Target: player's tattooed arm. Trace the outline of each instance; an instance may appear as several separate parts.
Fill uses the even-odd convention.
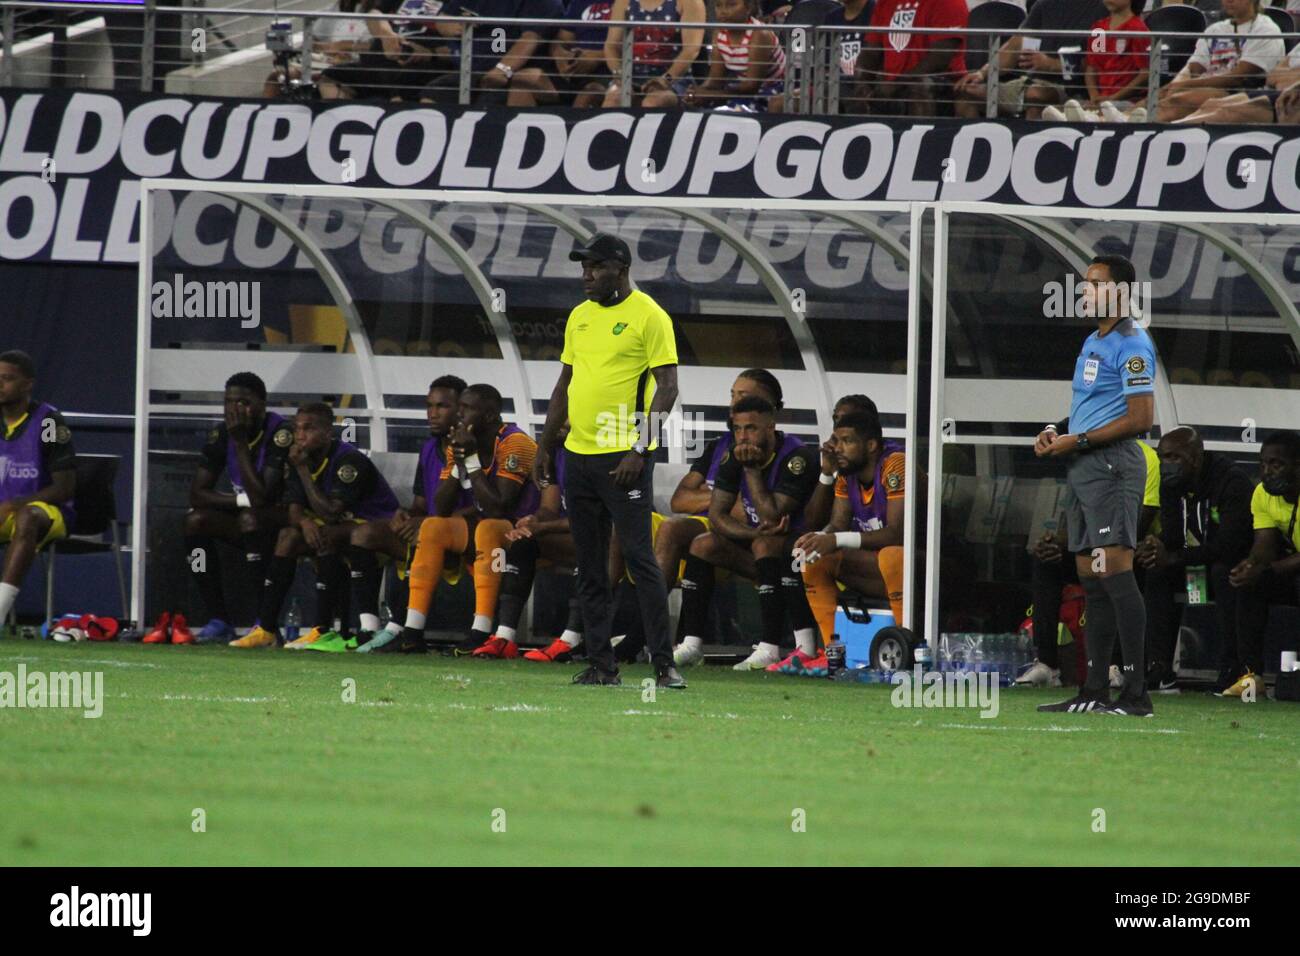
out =
[[[751,541],[757,537],[757,530],[744,521],[732,516],[732,509],[739,497],[737,492],[721,489],[715,485],[711,497],[709,509],[710,527],[734,541]]]

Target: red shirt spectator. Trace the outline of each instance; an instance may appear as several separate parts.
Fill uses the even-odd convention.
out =
[[[1139,16],[1134,15],[1118,26],[1110,26],[1110,17],[1105,17],[1092,24],[1093,37],[1088,41],[1085,69],[1090,68],[1095,72],[1095,80],[1101,101],[1109,99],[1129,85],[1137,75],[1147,69],[1150,44],[1148,27]],[[1132,37],[1116,36],[1113,31],[1131,32],[1138,35]],[[1103,37],[1100,31],[1112,31]]]
[[[882,28],[916,27],[965,28],[968,23],[968,8],[965,0],[877,0],[870,22],[870,26]],[[866,34],[868,44],[883,48],[882,73],[892,77],[897,77],[913,69],[921,62],[932,45],[944,36],[919,33],[877,33]],[[963,37],[946,67],[945,72],[957,75],[963,75],[966,68],[964,58],[965,41]]]

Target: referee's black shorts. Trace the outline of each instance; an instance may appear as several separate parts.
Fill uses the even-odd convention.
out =
[[[1068,530],[1068,550],[1074,553],[1089,552],[1100,547],[1119,546],[1136,549],[1139,521],[1146,483],[1146,459],[1136,440],[1130,439],[1115,444],[1087,451],[1074,456],[1067,473],[1067,491],[1064,500]]]

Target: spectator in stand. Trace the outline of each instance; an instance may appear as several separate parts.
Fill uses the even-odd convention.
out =
[[[674,106],[690,83],[688,76],[703,44],[705,28],[696,25],[707,21],[704,0],[614,0],[610,20],[641,21],[647,25],[634,27],[631,105],[649,108]],[[610,27],[606,35],[604,53],[609,72],[614,78],[607,88],[603,102],[606,107],[619,107],[622,93],[620,83],[624,27]]]
[[[774,31],[762,29],[763,21],[755,15],[756,0],[716,0],[715,13],[717,21],[734,26],[720,27],[713,30],[708,77],[700,84],[688,86],[680,99],[671,90],[661,93],[664,105],[675,105],[679,102],[689,106],[749,112],[765,112],[771,99],[782,94],[786,58],[783,46]]]
[[[1300,124],[1300,45],[1297,45],[1283,61],[1268,74],[1266,88],[1256,93],[1241,92],[1208,100],[1195,113],[1175,122],[1182,123],[1279,124]]]
[[[862,50],[865,34],[848,30],[835,32],[839,45],[839,79],[843,92],[841,98],[847,107],[855,95],[851,85],[854,79],[857,62]],[[865,27],[869,26],[874,6],[874,0],[848,0],[826,15],[822,24],[827,27]],[[770,99],[768,110],[775,113],[784,112],[785,93]]]
[[[361,0],[360,9],[363,13],[401,14],[391,20],[368,19],[364,23],[371,36],[368,46],[354,61],[331,66],[322,72],[318,86],[321,99],[414,99],[428,82],[453,68],[452,49],[446,39],[458,34],[455,25],[412,20],[404,17],[435,17],[443,11],[443,0]]]
[[[372,35],[363,19],[331,18],[319,18],[314,22],[313,39],[313,64],[318,74],[321,69],[355,62],[357,57],[370,50]],[[299,63],[289,63],[287,81],[285,72],[277,67],[267,78],[263,91],[265,97],[274,98],[297,84],[303,74]],[[340,13],[351,13],[356,11],[359,0],[339,0],[337,8]]]
[[[556,31],[551,22],[564,17],[563,0],[447,0],[442,13],[448,17],[481,17],[485,22],[473,29],[472,50],[466,51],[461,40],[458,57],[470,56],[471,62],[471,99],[478,104],[534,105],[535,92],[525,88],[513,89],[515,73],[532,68],[545,70],[550,60],[541,54]],[[460,78],[458,65],[426,86],[421,100],[451,106],[458,102]],[[537,25],[524,28],[492,22],[507,19],[532,20]],[[451,34],[460,38],[465,30],[460,23],[449,24]],[[508,44],[503,54],[500,49],[501,38]],[[494,33],[499,29],[504,31],[504,38]]]
[[[1061,51],[1080,48],[1084,41],[1066,36],[1028,37],[1016,34],[1003,44],[998,53],[998,64],[1001,77],[997,92],[997,114],[1003,117],[1023,115],[1026,119],[1038,119],[1044,106],[1062,104],[1065,100],[1077,94],[1073,75],[1067,76],[1065,71],[1069,61],[1063,61]],[[1107,10],[1100,0],[1037,0],[1022,26],[1023,31],[1088,31],[1097,20],[1107,16]],[[956,114],[961,117],[976,118],[984,114],[987,91],[988,64],[980,69],[967,74],[957,82]],[[1018,68],[1026,72],[1022,77],[1008,78],[1011,71]]]
[[[1286,51],[1279,27],[1270,19],[1260,13],[1261,0],[1223,0],[1225,19],[1210,25],[1206,30],[1207,36],[1200,39],[1191,58],[1177,76],[1159,91],[1156,122],[1167,123],[1188,117],[1212,99],[1232,93],[1256,90],[1263,86],[1265,77],[1284,59]]]
[[[516,72],[510,84],[510,105],[528,106],[559,103],[580,108],[595,108],[601,105],[610,77],[605,60],[604,45],[608,28],[599,24],[609,20],[613,0],[569,0],[563,19],[570,21],[583,21],[583,26],[573,29],[566,27],[558,28],[550,45],[551,69],[531,66]]]
[[[1047,120],[1079,122],[1140,122],[1146,120],[1146,109],[1138,104],[1146,98],[1150,44],[1149,31],[1141,17],[1136,14],[1132,0],[1102,0],[1109,14],[1092,25],[1093,32],[1084,61],[1084,77],[1087,96],[1085,101],[1067,100],[1062,110],[1050,106],[1043,109],[1042,118]]]
[[[933,116],[940,110],[949,111],[954,100],[953,86],[965,73],[965,36],[898,32],[890,33],[874,32],[866,35],[865,45],[856,65],[857,93],[855,106],[859,111],[881,115]],[[877,0],[869,24],[878,28],[965,28],[969,20],[965,0]]]

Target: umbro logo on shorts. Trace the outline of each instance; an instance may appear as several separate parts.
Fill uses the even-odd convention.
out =
[[[628,500],[639,500],[642,493],[640,489],[633,489],[628,492]]]

